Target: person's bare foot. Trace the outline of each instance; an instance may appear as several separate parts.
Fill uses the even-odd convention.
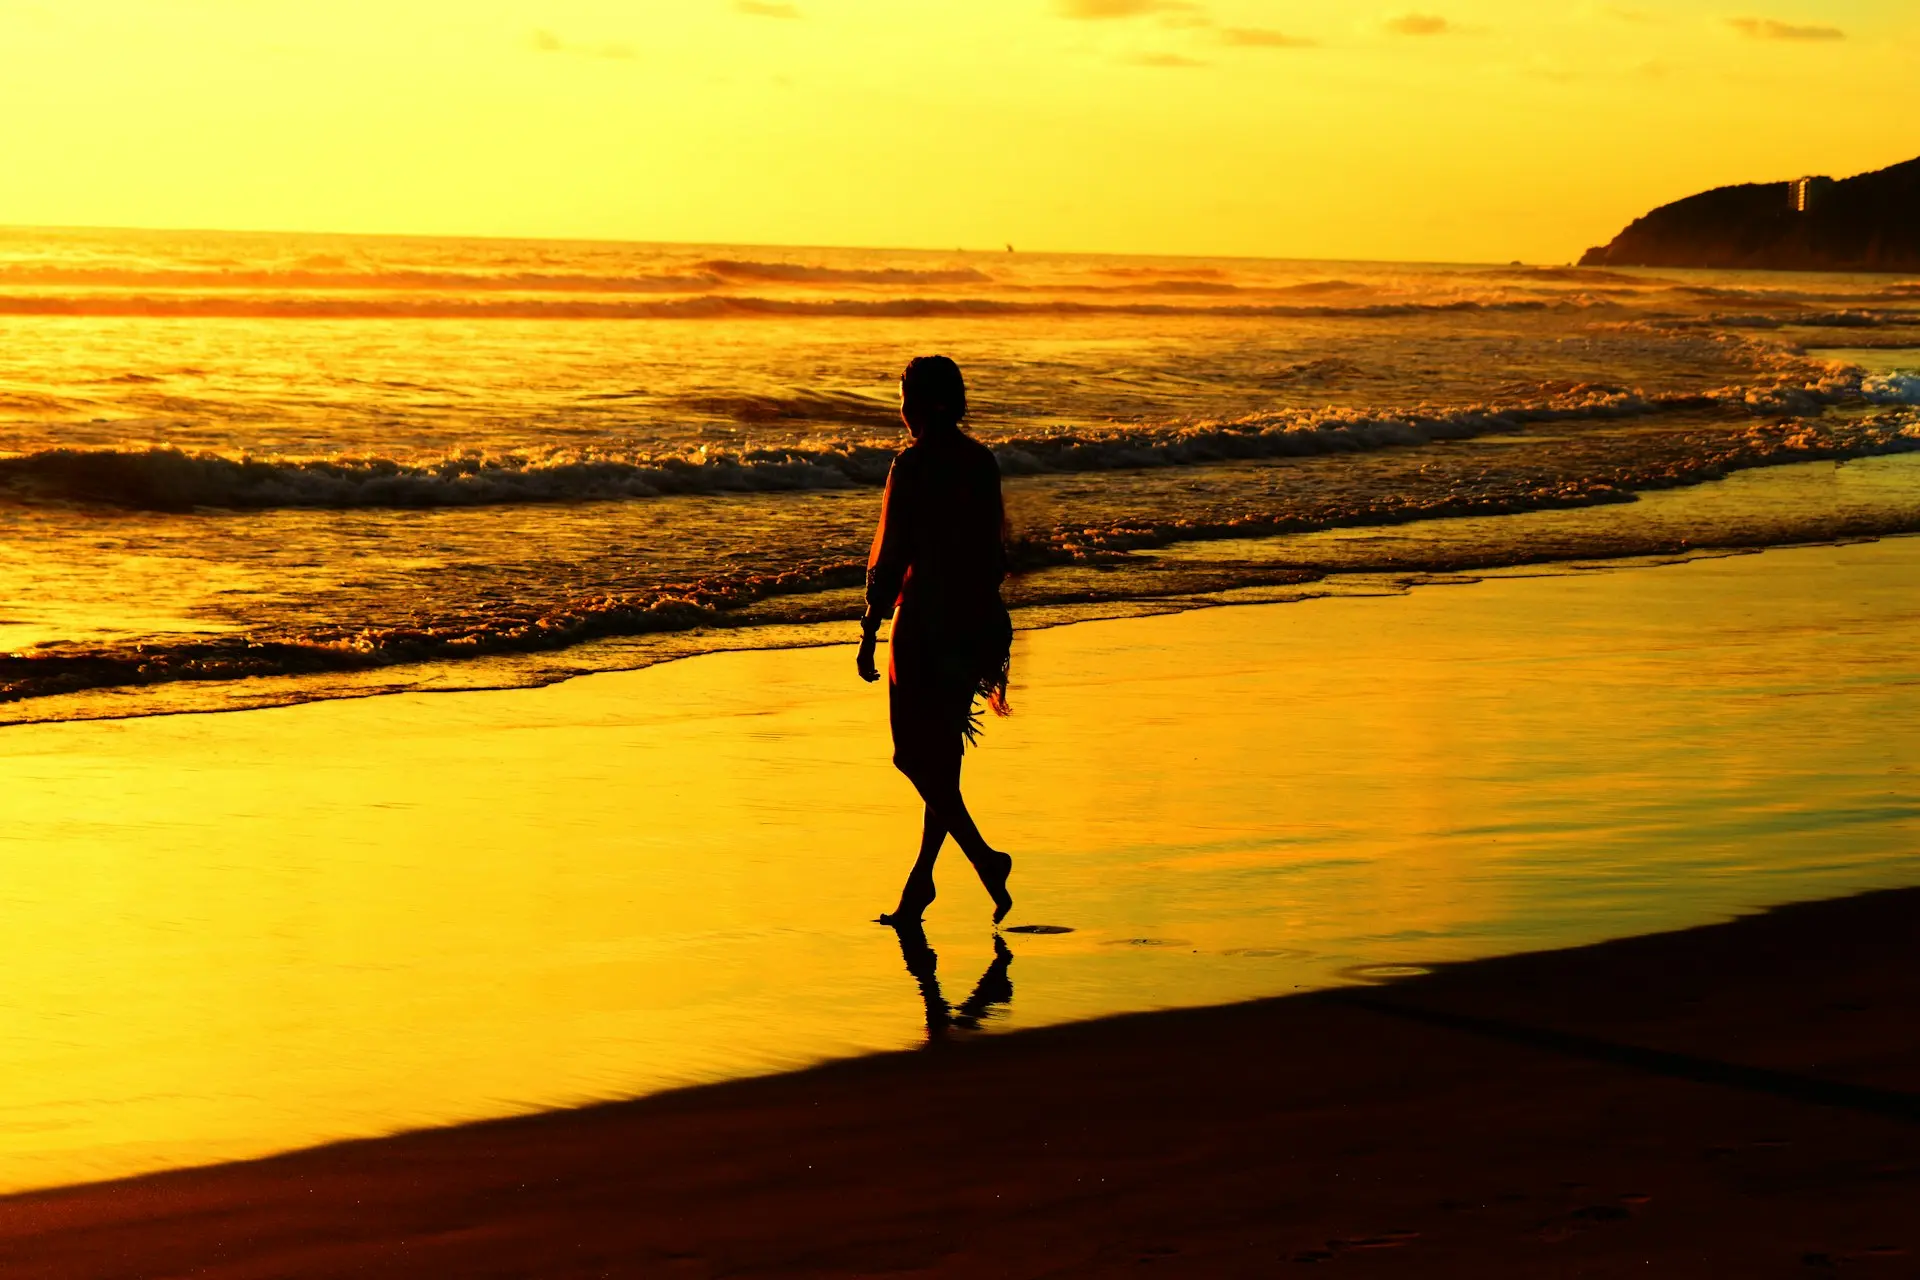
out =
[[[881,914],[877,919],[878,923],[891,926],[916,923],[921,920],[926,909],[935,899],[938,893],[930,877],[924,881],[917,883],[911,879],[904,887],[899,903],[893,911]]]
[[[1013,861],[1010,855],[1003,852],[990,850],[988,859],[982,864],[976,864],[976,870],[994,903],[995,911],[992,919],[994,924],[999,924],[1010,911],[1013,903],[1008,887]]]

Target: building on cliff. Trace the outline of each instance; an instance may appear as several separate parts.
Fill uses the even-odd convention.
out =
[[[1790,203],[1795,212],[1806,213],[1835,185],[1835,180],[1827,176],[1807,176],[1788,182]]]

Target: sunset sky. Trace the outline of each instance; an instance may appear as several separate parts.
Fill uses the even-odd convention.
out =
[[[1843,175],[1920,155],[1920,7],[1906,0],[1645,0],[1617,5],[1506,0],[1421,0],[1422,8],[1294,0],[307,0],[0,0],[0,223],[444,233],[723,242],[1120,251],[1451,260],[1568,260],[1650,206],[1706,186],[1819,172]]]

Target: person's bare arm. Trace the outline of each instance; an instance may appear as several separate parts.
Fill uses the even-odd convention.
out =
[[[909,549],[903,525],[906,515],[899,502],[895,483],[898,470],[898,463],[890,472],[883,500],[880,521],[869,556],[865,612],[862,619],[862,639],[856,658],[857,671],[864,681],[873,682],[880,679],[875,657],[878,629],[893,614],[907,570]]]

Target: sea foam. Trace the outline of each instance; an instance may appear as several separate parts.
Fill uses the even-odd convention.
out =
[[[236,457],[164,447],[137,449],[51,449],[0,459],[0,496],[19,500],[77,502],[146,510],[313,508],[412,508],[648,499],[683,494],[768,493],[875,486],[884,482],[894,450],[872,439],[828,439],[806,447],[732,450],[714,447],[650,456],[605,456],[557,451],[541,455],[468,453],[421,461],[357,455],[315,459]],[[1011,476],[1189,466],[1413,446],[1541,425],[1689,412],[1764,415],[1811,412],[1845,402],[1920,404],[1920,378],[1908,374],[1870,375],[1837,364],[1812,379],[1651,396],[1627,389],[1584,385],[1534,401],[1386,414],[1347,409],[1278,412],[1213,423],[987,437],[1004,473]],[[818,406],[762,397],[728,399],[732,412],[773,418],[818,413]],[[842,396],[827,406],[845,420],[880,422],[892,413],[875,401]]]

